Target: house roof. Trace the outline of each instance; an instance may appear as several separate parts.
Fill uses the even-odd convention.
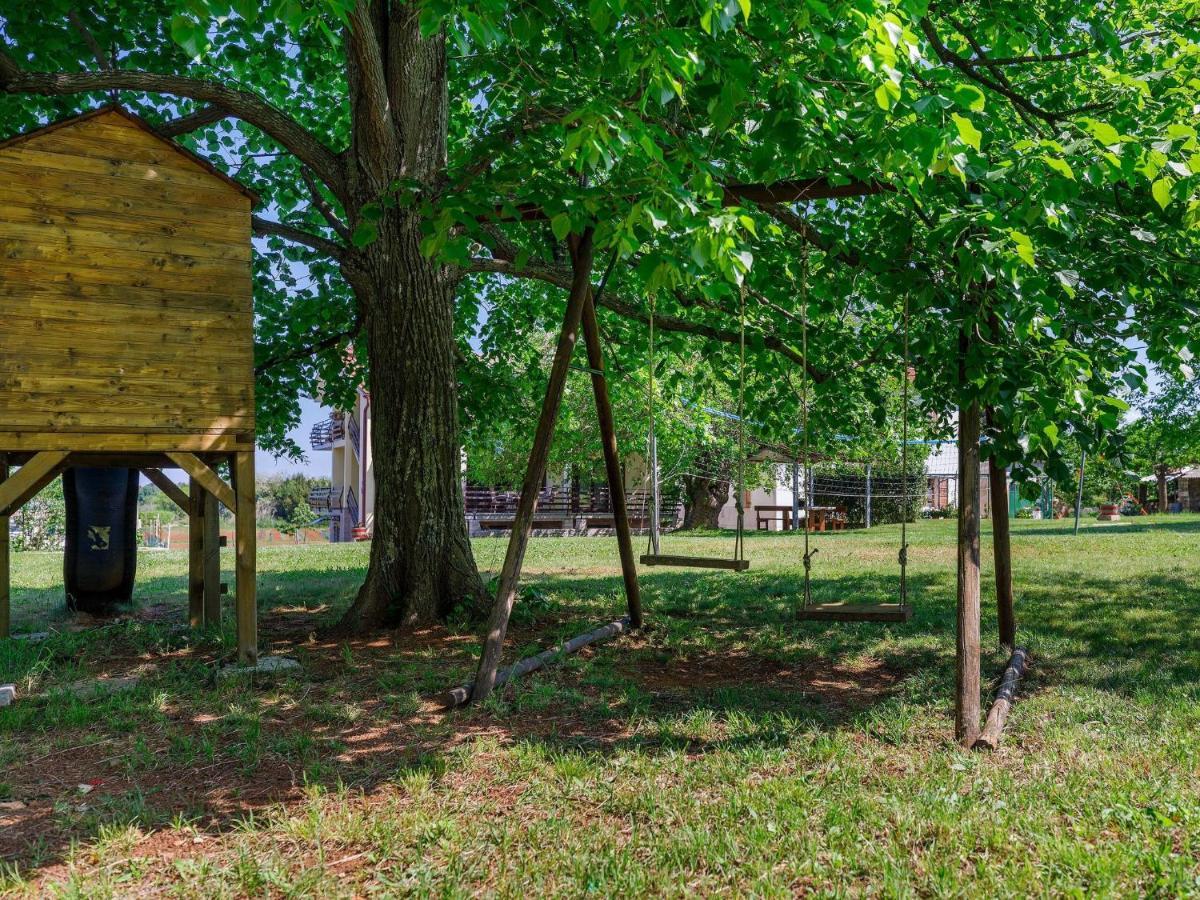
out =
[[[118,115],[181,155],[185,157],[248,198],[253,206],[257,206],[261,200],[256,193],[220,169],[211,162],[174,140],[163,136],[149,122],[118,104],[107,104],[95,109],[61,119],[35,129],[15,135],[0,141],[0,151],[58,130],[107,115]]]

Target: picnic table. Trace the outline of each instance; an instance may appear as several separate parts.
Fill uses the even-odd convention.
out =
[[[812,530],[822,532],[830,529],[839,530],[845,525],[844,510],[835,506],[814,506],[806,508],[802,507],[806,514],[812,517]],[[764,504],[755,506],[758,530],[768,530],[770,523],[780,521],[774,514],[782,513],[782,530],[791,530],[793,506],[789,505],[772,505]],[[769,517],[764,517],[763,513],[770,513]]]

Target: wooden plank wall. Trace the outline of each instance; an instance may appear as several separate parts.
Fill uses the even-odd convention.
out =
[[[74,449],[87,449],[88,434],[191,437],[175,444],[181,449],[252,447],[254,418],[250,220],[250,197],[179,150],[113,110],[0,147],[0,355],[0,444],[14,450],[39,443],[34,435],[52,433]],[[129,438],[130,449],[156,444],[157,438]]]

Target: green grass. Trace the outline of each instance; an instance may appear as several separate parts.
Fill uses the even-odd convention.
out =
[[[1086,525],[1077,538],[1066,523],[1014,522],[1014,551],[1021,639],[1035,658],[999,754],[964,753],[953,746],[954,523],[924,522],[909,530],[914,621],[892,626],[795,623],[802,542],[794,535],[751,535],[748,574],[648,569],[642,574],[648,629],[528,678],[474,709],[441,715],[426,698],[472,673],[478,629],[460,624],[411,636],[379,635],[348,641],[326,637],[364,573],[365,546],[265,548],[259,560],[263,650],[296,656],[305,666],[298,679],[215,682],[211,668],[234,653],[231,627],[197,635],[181,629],[186,563],[181,553],[140,556],[138,609],[116,626],[0,644],[0,680],[18,683],[18,704],[0,711],[0,801],[19,799],[27,809],[0,812],[0,891],[98,896],[163,891],[189,896],[412,894],[730,894],[1053,895],[1200,895],[1200,516],[1175,516]],[[527,591],[514,619],[509,659],[615,616],[622,604],[614,541],[606,539],[534,539],[527,558]],[[896,588],[897,527],[815,537],[815,597],[888,600]],[[16,629],[62,627],[59,556],[14,555]],[[84,677],[141,674],[133,691],[81,701],[63,689]],[[989,567],[984,568],[985,679],[1000,671]],[[663,552],[728,553],[729,539],[671,537]],[[476,544],[481,567],[495,571],[505,544],[492,538]],[[94,791],[80,795],[76,784],[97,779]]]

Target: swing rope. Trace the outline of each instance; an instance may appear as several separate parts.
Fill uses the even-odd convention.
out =
[[[804,460],[805,512],[803,565],[804,571],[803,608],[811,606],[811,577],[812,557],[818,551],[810,549],[812,493],[812,480],[809,423],[807,330],[807,290],[809,246],[806,240],[803,245],[800,278],[800,294],[802,342],[801,421]],[[806,225],[807,211],[805,208],[802,218]]]
[[[734,553],[733,558],[739,561],[744,559],[744,501],[745,469],[745,413],[744,406],[745,384],[745,360],[746,288],[744,277],[739,294],[739,320],[740,326],[739,343],[738,398],[737,408],[738,426],[738,451],[735,505],[737,517]]]
[[[652,295],[649,302],[647,356],[648,375],[647,384],[647,399],[649,426],[648,449],[651,479],[651,506],[646,555],[641,558],[644,565],[682,565],[744,571],[749,565],[745,558],[744,539],[745,522],[744,499],[746,449],[745,428],[746,311],[746,288],[743,281],[740,292],[739,305],[740,330],[739,335],[738,388],[736,419],[738,423],[735,504],[737,519],[732,561],[713,558],[670,556],[661,556],[661,481],[658,463],[656,431],[655,350],[655,302]]]
[[[651,473],[651,508],[650,527],[648,535],[647,552],[654,555],[659,555],[660,513],[660,487],[657,454],[656,435],[655,403],[655,300],[651,294],[649,306],[648,363],[648,404],[649,418],[648,451]]]
[[[901,490],[903,501],[901,531],[901,545],[898,557],[900,569],[900,607],[907,610],[908,604],[907,569],[908,557],[907,524],[910,513],[911,498],[908,486],[908,450],[910,354],[909,339],[909,294],[905,291],[903,303],[903,360],[902,383],[902,407]]]

